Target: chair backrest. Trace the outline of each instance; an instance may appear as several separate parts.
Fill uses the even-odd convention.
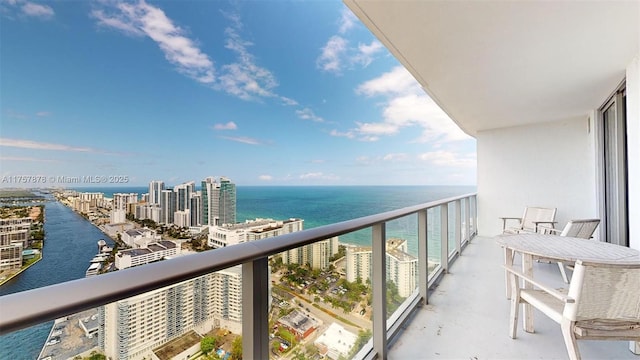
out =
[[[535,229],[537,225],[533,222],[550,222],[554,221],[556,213],[556,208],[529,207],[526,207],[523,217],[522,224],[522,229]],[[553,227],[553,224],[541,224],[540,227]]]
[[[597,227],[599,225],[600,219],[581,219],[579,220],[570,220],[566,225],[560,235],[565,236],[581,238],[587,239],[591,238]]]
[[[575,265],[569,290],[568,296],[575,299],[575,303],[567,303],[564,309],[563,316],[573,321],[590,320],[611,320],[640,322],[640,262],[607,264],[588,263],[578,260]]]

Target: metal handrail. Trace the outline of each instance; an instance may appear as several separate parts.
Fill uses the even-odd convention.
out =
[[[237,265],[254,261],[295,248],[376,225],[448,203],[475,196],[475,192],[430,202],[323,226],[270,238],[240,244],[136,267],[92,277],[75,280],[0,297],[0,335],[2,335],[41,323],[144,293]]]

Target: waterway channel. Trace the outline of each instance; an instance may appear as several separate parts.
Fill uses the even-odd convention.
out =
[[[43,259],[16,277],[0,287],[0,296],[13,293],[51,285],[84,277],[90,261],[97,252],[97,240],[104,239],[110,247],[114,244],[106,235],[84,218],[59,202],[52,200],[45,203],[45,239],[43,253]],[[27,360],[37,359],[52,326],[52,322],[47,322],[42,324],[0,337],[0,359]]]

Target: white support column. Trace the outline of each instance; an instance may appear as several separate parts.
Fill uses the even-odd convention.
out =
[[[455,228],[454,232],[456,251],[459,257],[461,254],[461,246],[462,238],[461,234],[462,226],[461,203],[461,200],[455,200]]]
[[[254,261],[242,264],[242,337],[243,357],[247,359],[269,359],[269,335],[268,318],[269,288],[269,279],[268,258],[266,257]]]
[[[441,266],[445,273],[447,273],[449,265],[448,260],[449,260],[448,251],[448,209],[449,203],[440,205],[440,209],[441,211],[440,215],[441,225],[440,231],[441,245]]]
[[[372,273],[373,295],[373,349],[375,354],[377,354],[377,359],[386,360],[387,356],[387,333],[386,294],[386,236],[385,223],[380,223],[372,226],[372,255],[373,269]]]
[[[424,304],[428,304],[428,283],[429,279],[428,258],[427,232],[428,226],[428,222],[427,209],[418,212],[418,263],[419,291]]]

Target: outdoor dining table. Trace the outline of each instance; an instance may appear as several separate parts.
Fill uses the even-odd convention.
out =
[[[578,260],[599,263],[621,262],[640,263],[640,251],[626,247],[590,239],[586,239],[554,235],[535,234],[500,235],[496,237],[497,243],[504,248],[504,264],[508,267],[513,266],[513,253],[520,253],[522,257],[522,273],[533,278],[533,259],[536,257],[572,263]],[[528,332],[533,332],[532,306],[524,303],[523,312],[523,329]],[[511,298],[511,288],[505,271],[506,291],[507,299]],[[525,283],[523,288],[532,289],[532,284]]]

